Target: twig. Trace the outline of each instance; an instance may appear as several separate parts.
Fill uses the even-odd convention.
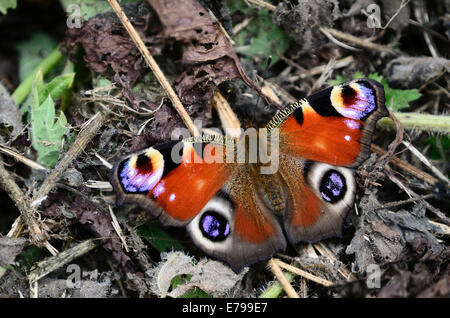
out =
[[[414,166],[398,158],[399,157],[391,156],[390,159],[389,163],[391,163],[402,169],[415,177],[420,179],[430,184],[434,184],[439,180],[423,171],[418,169]],[[374,144],[371,144],[371,150],[379,155],[385,155],[386,151],[378,146]]]
[[[402,183],[399,179],[395,177],[393,171],[387,166],[385,167],[385,172],[388,177],[401,188],[411,197],[409,198],[415,198],[420,197],[419,195]],[[420,200],[425,206],[428,210],[434,214],[443,221],[446,225],[450,225],[450,218],[446,216],[443,212],[436,208],[426,201],[422,199],[423,200]]]
[[[252,19],[251,17],[247,17],[241,22],[235,25],[232,30],[233,35],[235,36],[242,30],[250,23]]]
[[[450,185],[450,182],[448,178],[440,171],[433,165],[431,163],[421,152],[410,143],[406,141],[403,141],[403,143],[407,148],[407,149],[411,151],[414,156],[415,156],[423,163],[439,178],[443,181]]]
[[[8,172],[4,167],[3,163],[0,161],[0,186],[7,192],[9,196],[13,201],[15,205],[21,213],[21,218],[30,231],[30,238],[33,243],[40,246],[44,246],[48,249],[50,253],[54,255],[58,252],[48,241],[48,234],[39,227],[39,225],[34,216],[37,212],[35,208],[31,207],[29,200],[27,199],[22,191]],[[16,228],[19,227],[20,224],[16,224]]]
[[[387,29],[390,24],[397,16],[401,11],[410,1],[411,0],[402,0],[402,1],[399,8],[395,13],[389,20],[386,25],[382,27],[383,30]]]
[[[323,84],[331,75],[333,71],[336,61],[333,57],[328,63],[321,74],[319,78],[315,81],[313,85],[308,92],[307,96],[311,94],[320,88]]]
[[[100,244],[100,241],[96,241],[93,239],[89,239],[73,247],[61,252],[57,255],[48,258],[36,263],[33,267],[28,275],[28,279],[30,283],[34,283],[38,281],[38,280],[75,259],[87,253],[92,250]]]
[[[27,158],[15,151],[6,146],[0,145],[0,151],[13,157],[17,160],[23,163],[33,169],[42,170],[46,171],[48,169],[47,168],[36,162],[32,160]]]
[[[432,194],[428,194],[422,196],[410,198],[410,199],[393,202],[390,202],[379,206],[374,209],[385,209],[414,202],[417,201],[419,201],[431,198],[435,195]]]
[[[111,164],[105,159],[99,155],[95,152],[94,151],[94,155],[101,161],[103,165],[109,169],[112,169],[113,165]]]
[[[147,64],[155,75],[158,81],[166,92],[172,102],[173,105],[178,113],[193,136],[199,136],[199,133],[193,122],[173,89],[144,43],[127,17],[120,7],[116,0],[107,0],[119,18],[132,39],[143,56]]]
[[[353,51],[361,51],[361,49],[358,49],[344,43],[336,39],[326,28],[320,27],[320,29],[319,30],[331,41],[337,45],[343,48]]]
[[[388,178],[400,188],[411,198],[413,198],[412,192],[411,192],[409,188],[402,183],[400,179],[399,179],[394,175],[394,171],[387,165],[384,167],[384,171]]]
[[[419,23],[423,24],[427,24],[429,23],[429,19],[428,14],[426,10],[425,5],[423,1],[419,1],[414,7],[414,13]],[[429,49],[431,55],[435,58],[439,57],[439,55],[431,38],[427,30],[423,30],[424,39]]]
[[[352,35],[345,33],[341,31],[329,28],[321,28],[320,30],[323,32],[327,32],[333,36],[341,40],[344,40],[352,43],[363,48],[380,52],[388,54],[395,54],[395,51],[390,48],[386,46],[370,42],[371,41],[364,40]]]
[[[395,125],[396,130],[396,134],[395,138],[388,147],[388,151],[383,155],[379,158],[377,165],[378,166],[386,166],[389,161],[391,157],[393,157],[397,148],[401,143],[403,139],[404,135],[404,127],[393,112],[389,110],[389,116],[393,121]]]
[[[275,11],[276,7],[276,6],[261,0],[245,0],[248,2],[257,5],[257,6],[265,8],[271,11]]]
[[[300,298],[299,296],[290,283],[278,265],[273,258],[268,261],[269,266],[272,272],[273,272],[277,279],[281,284],[287,295],[291,298]]]
[[[326,65],[322,65],[314,67],[298,75],[294,75],[289,78],[290,81],[295,81],[301,79],[306,78],[323,73],[326,68],[328,64]],[[351,55],[344,58],[336,60],[334,66],[333,64],[333,69],[342,68],[347,66],[354,62],[354,59],[352,55]],[[282,57],[281,56],[282,60],[283,58],[287,60],[286,58]]]

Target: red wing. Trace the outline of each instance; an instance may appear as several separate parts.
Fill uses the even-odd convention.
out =
[[[267,126],[279,127],[281,152],[302,158],[327,163],[338,166],[355,167],[364,161],[370,152],[371,137],[375,128],[376,121],[380,118],[388,115],[384,102],[384,93],[382,85],[370,79],[361,79],[345,84],[338,85],[318,92],[290,106],[290,117],[281,118],[282,123],[276,125],[276,121],[280,121],[281,113],[277,120],[272,120]]]
[[[196,143],[202,148],[194,151],[194,144],[185,142],[171,142],[153,147],[128,157],[119,162],[112,170],[110,179],[116,193],[118,205],[124,202],[138,203],[142,208],[149,210],[155,216],[159,217],[161,222],[166,225],[184,225],[194,218],[211,198],[218,192],[230,175],[230,166],[223,162],[222,157],[224,145]],[[181,150],[181,155],[175,159]],[[203,155],[199,155],[197,151]]]

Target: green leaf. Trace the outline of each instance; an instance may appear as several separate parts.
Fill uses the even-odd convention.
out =
[[[195,287],[189,290],[184,294],[181,296],[178,297],[180,298],[211,298],[213,297],[200,289]]]
[[[8,9],[16,9],[17,5],[17,0],[0,0],[0,13],[3,13],[1,14],[6,15]]]
[[[409,102],[416,100],[422,96],[417,89],[409,89],[405,90],[401,89],[394,89],[390,87],[385,78],[377,73],[373,73],[368,75],[367,77],[374,80],[379,82],[383,85],[385,93],[386,105],[390,110],[397,111],[409,107]],[[336,85],[345,82],[345,77],[338,75],[335,80],[328,81],[330,85]],[[366,77],[363,73],[358,71],[354,74],[353,79],[362,78]]]
[[[179,285],[185,284],[189,282],[192,277],[192,275],[188,274],[184,274],[182,275],[178,275],[174,277],[171,281],[171,286],[172,290],[176,289]]]
[[[42,104],[46,98],[50,95],[53,100],[57,100],[72,87],[75,75],[75,73],[69,73],[60,75],[56,77],[45,86],[44,87],[43,75],[42,71],[39,70],[36,74],[35,80],[33,85],[36,85],[37,90],[39,99],[39,104]],[[22,105],[21,108],[22,114],[27,113],[31,108],[32,98],[32,94],[30,94],[27,99]]]
[[[23,264],[26,269],[29,270],[40,258],[43,250],[33,245],[32,245],[22,250],[23,251],[19,254],[19,258]]]
[[[15,49],[19,52],[19,78],[22,82],[37,66],[53,49],[57,47],[57,42],[52,37],[45,33],[40,32],[32,33],[29,39],[23,42],[21,42],[15,45]]]
[[[75,73],[69,73],[67,74],[63,74],[54,78],[51,82],[47,84],[45,88],[42,92],[42,96],[40,96],[40,103],[42,103],[49,95],[54,99],[59,99],[65,91],[72,87],[75,75]]]
[[[137,233],[141,236],[145,238],[152,246],[160,252],[170,251],[175,250],[183,250],[183,245],[176,241],[164,231],[158,223],[147,223],[137,228]]]
[[[368,78],[373,79],[381,83],[384,87],[385,92],[386,106],[392,110],[397,111],[401,109],[409,107],[409,102],[416,100],[422,96],[417,89],[409,89],[405,90],[401,89],[394,89],[389,86],[386,79],[382,76],[377,73],[373,73],[368,76]],[[360,78],[365,76],[362,73],[358,72],[362,76],[354,78]]]
[[[283,55],[289,47],[292,41],[292,39],[280,28],[272,22],[272,13],[265,9],[256,10],[245,4],[244,1],[228,0],[227,5],[233,13],[239,11],[243,13],[247,16],[254,16],[249,24],[234,37],[236,44],[236,51],[246,55],[250,58],[257,58],[262,61],[272,55],[272,64],[275,64],[279,60],[279,55]],[[262,68],[265,65],[261,64]]]
[[[50,92],[45,88],[43,88],[42,73],[40,70],[36,76],[31,93],[31,134],[32,144],[38,153],[38,157],[37,161],[45,166],[50,168],[54,167],[59,157],[59,151],[62,143],[63,137],[67,130],[66,126],[67,122],[66,117],[62,111],[59,116],[56,116],[54,103]],[[58,91],[54,89],[51,91],[55,92]]]
[[[422,96],[417,89],[402,90],[398,89],[392,89],[388,87],[388,89],[385,89],[386,103],[387,107],[394,111],[397,111],[401,109],[409,107],[409,102],[416,100]]]
[[[432,137],[427,140],[427,144],[431,146],[428,152],[428,155],[431,159],[436,160],[443,160],[441,159],[447,160],[450,151],[450,135],[443,135],[441,136],[436,136]],[[444,153],[445,158],[441,158],[441,153],[438,146],[437,145],[437,138],[439,138],[441,143],[442,149]]]

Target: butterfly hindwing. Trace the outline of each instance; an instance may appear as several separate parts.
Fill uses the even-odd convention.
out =
[[[354,201],[356,186],[353,169],[334,166],[328,164],[308,161],[290,156],[281,155],[280,162],[280,173],[285,181],[289,207],[284,215],[283,224],[288,240],[293,244],[302,241],[316,242],[328,237],[341,236],[342,232],[342,223]]]
[[[242,267],[269,258],[277,251],[286,247],[286,242],[281,227],[272,210],[263,203],[255,193],[257,185],[252,180],[246,166],[241,165],[219,193],[210,201],[196,218],[188,225],[188,229],[195,244],[208,254],[222,260],[226,261],[235,271],[239,271]]]

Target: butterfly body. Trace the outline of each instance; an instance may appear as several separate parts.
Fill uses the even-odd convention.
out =
[[[195,244],[207,254],[225,261],[236,271],[246,265],[271,257],[277,250],[284,249],[288,242],[294,244],[300,241],[318,241],[328,237],[341,235],[343,219],[353,204],[356,190],[354,169],[366,159],[370,151],[371,138],[377,119],[388,114],[384,102],[384,93],[381,84],[368,79],[362,79],[328,88],[288,106],[273,117],[263,130],[248,130],[239,138],[229,138],[222,136],[205,136],[160,144],[126,157],[117,163],[112,170],[110,179],[117,196],[117,205],[126,202],[136,203],[159,219],[162,224],[170,226],[185,226]]]

